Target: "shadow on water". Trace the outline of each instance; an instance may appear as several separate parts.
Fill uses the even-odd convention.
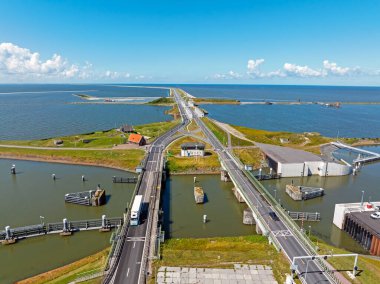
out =
[[[209,201],[208,196],[205,192],[204,195],[204,200],[203,204],[210,202]]]
[[[106,194],[106,200],[105,204],[108,204],[111,199],[111,194]]]

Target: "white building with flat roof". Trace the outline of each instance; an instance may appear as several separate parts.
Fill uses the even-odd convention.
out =
[[[184,157],[200,156],[204,156],[205,154],[205,144],[200,143],[196,142],[188,142],[190,143],[185,143],[181,145],[181,156]]]
[[[314,175],[325,176],[337,176],[348,175],[352,173],[352,166],[335,162],[323,160],[321,157],[309,152],[291,148],[267,144],[255,143],[265,155],[268,161],[270,167],[274,169],[279,176],[284,177],[297,177]]]

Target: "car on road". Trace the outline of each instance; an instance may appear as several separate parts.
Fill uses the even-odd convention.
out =
[[[270,216],[272,220],[276,221],[280,221],[280,220],[275,212],[271,211],[270,213],[269,211],[269,216]]]
[[[376,219],[380,219],[380,212],[376,212],[370,215],[372,217],[370,218]]]

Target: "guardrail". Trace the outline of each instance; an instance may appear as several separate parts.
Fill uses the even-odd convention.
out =
[[[120,230],[120,234],[115,236],[108,259],[108,262],[105,267],[105,271],[106,273],[103,279],[102,283],[110,283],[113,277],[118,265],[123,247],[125,242],[126,237],[130,223],[130,206],[128,206],[126,215],[124,219],[124,223]],[[136,185],[132,194],[131,200],[133,200],[141,184],[142,179],[144,175],[144,170],[138,177]],[[146,154],[142,163],[144,169],[147,163],[147,156]]]

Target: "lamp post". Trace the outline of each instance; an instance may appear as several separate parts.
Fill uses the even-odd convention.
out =
[[[364,199],[364,195],[365,191],[363,189],[362,191],[361,202],[361,206],[363,206]]]
[[[309,224],[308,228],[309,226],[309,232],[308,236],[310,239],[311,230],[311,226]]]

